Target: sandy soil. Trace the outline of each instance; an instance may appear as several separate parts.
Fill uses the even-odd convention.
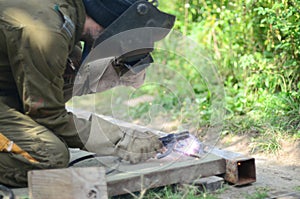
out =
[[[215,146],[221,149],[239,153],[255,158],[256,174],[257,181],[251,185],[239,187],[225,185],[225,187],[218,196],[221,199],[244,199],[248,196],[258,192],[268,192],[268,198],[275,198],[281,195],[285,195],[288,193],[297,193],[299,196],[291,197],[293,199],[297,198],[300,199],[300,145],[300,140],[296,141],[281,141],[281,149],[277,154],[253,153],[252,150],[250,138],[246,136],[228,135],[221,139],[219,135],[219,130],[210,129],[206,134],[201,141],[208,145]],[[166,123],[164,130],[168,132],[172,131],[179,124],[170,124]],[[152,124],[153,127],[160,127],[161,123],[159,123],[160,119],[155,119]]]
[[[217,145],[223,149],[248,155],[255,158],[256,166],[256,170],[257,182],[247,186],[239,187],[230,186],[226,186],[225,191],[221,192],[218,198],[225,199],[244,199],[248,195],[252,195],[260,191],[265,191],[268,193],[268,197],[273,198],[290,193],[294,193],[296,192],[298,196],[291,197],[293,198],[300,198],[300,141],[286,141],[282,142],[282,149],[276,154],[260,154],[262,153],[254,154],[250,153],[250,139],[245,136],[230,136],[226,138],[219,141]]]
[[[202,141],[207,145],[215,146],[221,149],[239,153],[255,158],[256,174],[257,181],[250,185],[240,187],[232,186],[233,185],[227,186],[225,183],[225,188],[217,196],[221,199],[244,199],[248,196],[260,192],[268,192],[268,198],[276,198],[280,196],[283,196],[289,193],[295,193],[298,195],[294,197],[284,197],[287,199],[300,199],[300,140],[296,141],[282,141],[281,145],[281,149],[277,154],[255,153],[251,152],[251,144],[250,137],[245,136],[229,135],[222,139],[220,138],[218,130],[210,129]],[[175,129],[180,124],[168,123],[164,123],[164,127],[163,131],[169,132]],[[154,128],[161,128],[161,119],[155,118],[151,126]]]

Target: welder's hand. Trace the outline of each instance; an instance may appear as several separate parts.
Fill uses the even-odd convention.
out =
[[[136,163],[147,160],[148,159],[156,156],[156,155],[162,148],[163,147],[161,141],[159,141],[158,136],[153,134],[153,133],[146,131],[143,132],[131,129],[127,129],[122,138],[117,144],[116,147],[116,155],[120,157],[125,160],[129,161],[132,163]]]
[[[130,73],[137,74],[143,70],[144,70],[154,61],[150,53],[150,49],[149,51],[144,51],[146,50],[139,52],[136,53],[142,53],[140,54],[133,54],[136,52],[131,52],[123,55],[120,57],[116,58],[114,62],[112,64],[115,70],[119,77],[121,77],[125,75],[129,72]]]
[[[131,127],[124,127],[112,122],[92,114],[91,121],[91,129],[90,134],[85,147],[88,151],[93,152],[99,155],[110,155],[117,156],[123,159],[132,163],[137,163],[148,159],[156,156],[157,153],[161,150],[163,146],[157,135],[150,132],[145,129],[138,129]]]

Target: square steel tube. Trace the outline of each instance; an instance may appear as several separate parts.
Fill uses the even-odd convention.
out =
[[[210,153],[214,154],[223,158],[226,160],[226,171],[224,177],[226,181],[235,185],[245,185],[250,184],[254,182],[256,182],[256,174],[255,159],[251,157],[245,156],[241,154],[216,148],[208,147],[210,148],[206,151]]]

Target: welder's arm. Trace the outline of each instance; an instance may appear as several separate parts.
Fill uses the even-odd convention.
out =
[[[91,121],[91,129],[88,140],[85,145],[86,149],[91,152],[97,153],[99,155],[110,155],[117,156],[123,159],[132,163],[137,163],[148,159],[154,157],[161,151],[163,146],[157,135],[146,129],[127,127],[120,125],[117,123],[107,120],[96,115],[92,115],[90,119]]]
[[[149,49],[140,49],[135,51],[127,53],[115,59],[113,63],[112,64],[115,70],[120,77],[124,76],[126,73],[131,72],[132,75],[137,74],[141,71],[147,68],[152,62],[153,64],[153,59],[150,53],[153,50]]]
[[[122,85],[126,86],[130,86],[136,88],[140,87],[144,83],[145,77],[145,68],[149,66],[153,61],[152,56],[148,53],[134,57],[129,57],[125,56],[120,58],[110,57],[102,59],[97,60],[87,65],[82,66],[77,75],[78,76],[74,84],[73,92],[73,96],[78,96],[95,93],[102,92],[111,88]]]

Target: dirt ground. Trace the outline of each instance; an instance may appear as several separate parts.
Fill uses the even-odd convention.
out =
[[[281,146],[281,150],[275,154],[259,153],[251,153],[251,138],[246,136],[228,135],[224,138],[220,140],[219,132],[215,132],[212,130],[201,140],[206,144],[217,147],[221,149],[243,154],[255,158],[256,172],[256,182],[250,185],[238,187],[225,184],[224,189],[220,190],[216,196],[220,199],[261,199],[257,197],[255,198],[254,195],[260,192],[266,193],[268,194],[267,198],[290,199],[300,199],[300,140],[296,141],[282,141]],[[168,124],[166,123],[163,130],[166,132],[170,132],[176,126],[180,124],[172,123]],[[161,123],[161,119],[155,118],[152,123],[152,128],[160,128]],[[296,195],[292,197],[288,195],[293,193]]]
[[[300,198],[300,141],[286,141],[282,142],[282,149],[276,154],[254,154],[250,153],[250,139],[245,136],[230,136],[226,138],[219,141],[217,145],[223,149],[244,154],[255,158],[256,166],[256,172],[257,182],[250,185],[241,187],[227,186],[224,191],[222,191],[218,198],[225,199],[243,199],[247,196],[252,195],[259,192],[267,192],[269,198],[279,198],[279,196],[286,198]],[[289,197],[285,196],[285,195],[289,193],[294,193],[299,196]]]
[[[215,146],[221,149],[243,154],[255,158],[256,172],[256,182],[248,186],[236,187],[231,185],[229,186],[225,186],[224,190],[219,191],[222,193],[216,195],[221,199],[244,199],[254,195],[259,192],[268,192],[268,198],[279,198],[279,196],[284,196],[289,193],[295,193],[298,195],[294,197],[286,197],[281,199],[300,199],[300,140],[296,141],[282,141],[280,151],[275,154],[259,153],[251,153],[251,138],[246,136],[230,135],[230,134],[221,139],[218,131],[210,130],[201,141],[208,145]],[[169,127],[166,123],[166,132],[168,132],[179,124],[170,124]],[[159,119],[153,122],[153,127],[159,127]],[[250,199],[256,199],[255,197]]]

